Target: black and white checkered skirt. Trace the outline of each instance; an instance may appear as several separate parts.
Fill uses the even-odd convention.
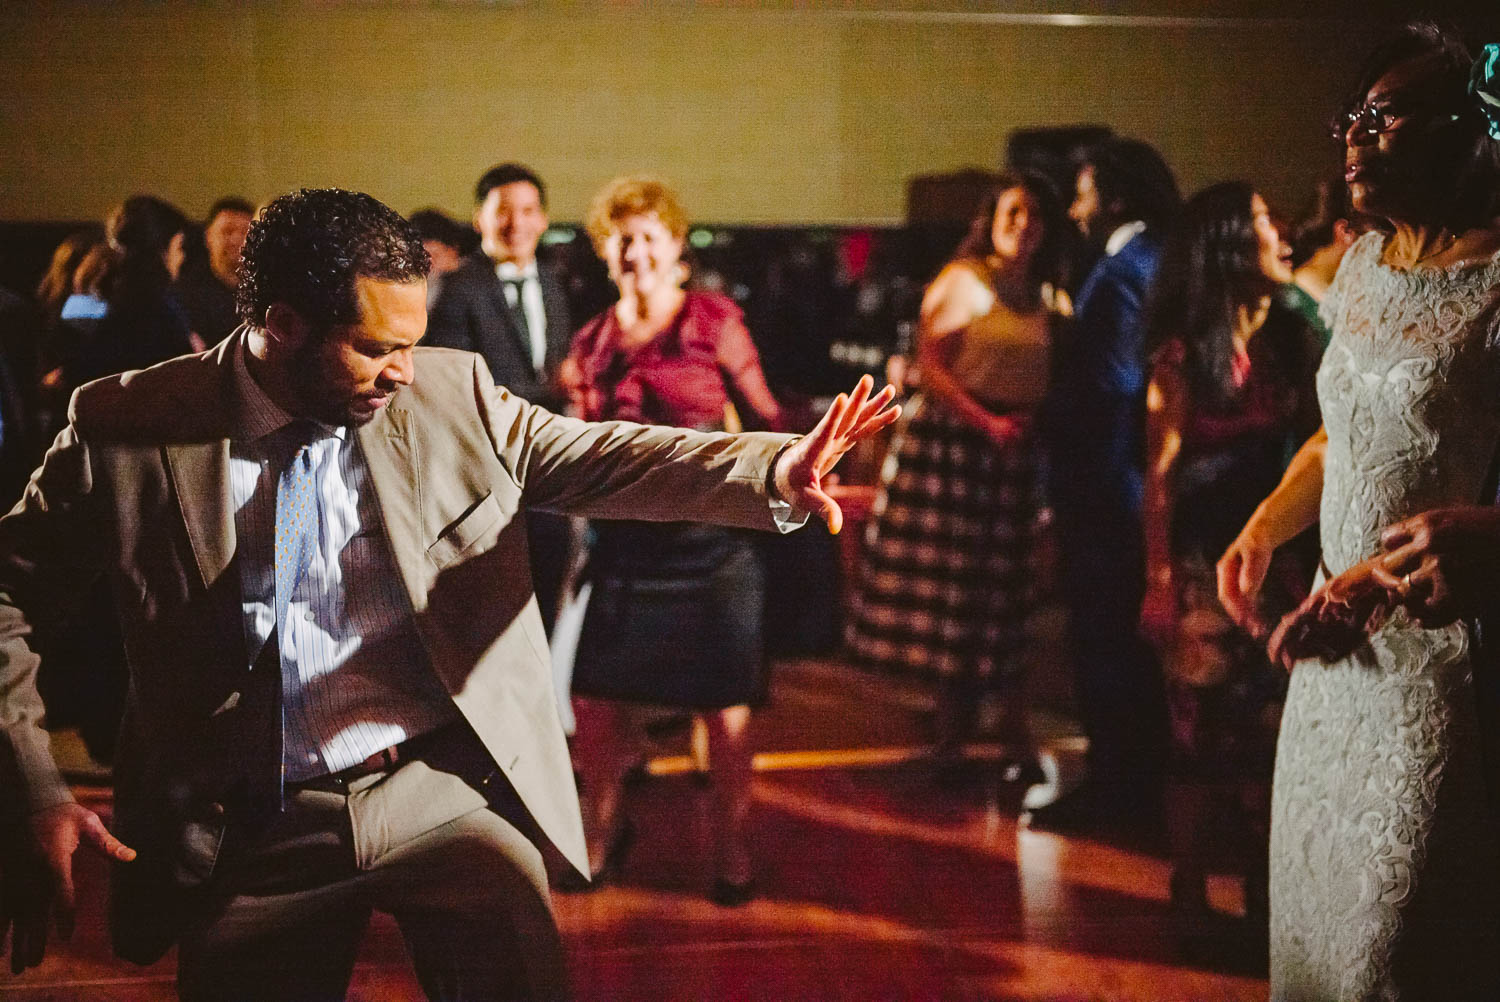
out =
[[[847,633],[848,648],[857,663],[877,669],[931,677],[993,683],[1005,681],[1016,669],[1023,643],[1030,579],[1029,563],[1036,503],[1036,470],[1033,443],[1025,437],[1003,449],[933,401],[914,402],[911,417],[894,442],[883,469],[881,487],[866,532]]]

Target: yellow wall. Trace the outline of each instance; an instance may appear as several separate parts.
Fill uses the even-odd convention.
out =
[[[95,218],[130,191],[158,192],[197,214],[222,193],[262,198],[305,184],[366,189],[404,212],[433,203],[466,216],[474,178],[497,159],[519,158],[549,181],[555,218],[578,219],[592,191],[617,172],[648,169],[677,181],[695,218],[723,222],[820,222],[896,220],[902,212],[907,177],[997,161],[1012,128],[1097,122],[1158,143],[1189,188],[1229,176],[1247,176],[1290,212],[1300,208],[1314,179],[1337,163],[1322,130],[1361,42],[1312,24],[1060,27],[868,12],[725,9],[701,6],[591,12],[552,5],[287,3],[206,6],[127,4],[125,10],[69,5],[0,13],[0,219],[27,220]]]

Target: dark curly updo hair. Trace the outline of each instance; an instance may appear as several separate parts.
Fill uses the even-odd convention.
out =
[[[430,262],[418,231],[402,216],[369,195],[340,189],[306,189],[272,200],[253,222],[244,245],[236,304],[241,318],[253,326],[264,327],[268,308],[278,302],[291,307],[320,332],[360,320],[354,286],[359,276],[390,282],[415,282],[426,278]]]
[[[1457,26],[1434,20],[1413,20],[1399,27],[1371,52],[1360,68],[1354,87],[1344,102],[1341,113],[1358,107],[1378,80],[1398,64],[1415,59],[1428,59],[1432,65],[1424,87],[1431,104],[1431,114],[1446,113],[1455,119],[1449,126],[1432,130],[1426,138],[1429,171],[1423,180],[1444,204],[1442,223],[1460,230],[1487,222],[1500,212],[1500,141],[1488,135],[1486,122],[1468,88],[1475,61],[1471,50]]]

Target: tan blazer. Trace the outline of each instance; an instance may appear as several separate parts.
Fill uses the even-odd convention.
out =
[[[227,828],[252,815],[248,791],[274,786],[280,747],[269,719],[279,672],[247,664],[228,473],[233,407],[232,360],[235,335],[210,351],[84,386],[74,397],[69,420],[20,502],[0,523],[0,766],[13,767],[26,808],[34,809],[71,798],[48,751],[34,679],[39,659],[27,648],[28,619],[45,614],[101,571],[111,580],[122,621],[132,682],[116,764],[115,829],[142,857],[118,868],[114,898],[206,883]],[[704,521],[774,529],[766,487],[768,466],[787,436],[707,434],[622,423],[584,423],[534,407],[494,385],[479,356],[445,349],[417,348],[415,381],[358,433],[387,535],[433,669],[547,838],[580,870],[587,865],[572,771],[554,700],[545,636],[531,587],[522,507],[540,507],[590,517]],[[151,911],[146,897],[113,903],[117,926]],[[154,949],[121,948],[120,953],[148,957]]]

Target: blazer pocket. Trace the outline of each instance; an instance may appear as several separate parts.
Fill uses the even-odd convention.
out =
[[[426,550],[428,559],[436,568],[441,569],[462,558],[487,538],[495,537],[503,518],[501,506],[492,493],[487,495],[443,531],[438,538]]]

